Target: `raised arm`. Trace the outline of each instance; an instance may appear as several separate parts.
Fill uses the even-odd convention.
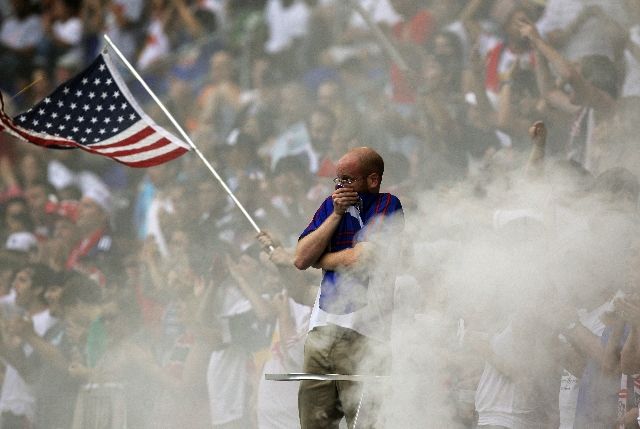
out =
[[[304,270],[314,265],[327,250],[331,240],[349,206],[357,203],[358,199],[357,193],[348,187],[336,189],[332,195],[333,205],[333,211],[316,230],[299,240],[295,251],[294,262],[295,267],[301,270]]]
[[[524,18],[519,21],[520,32],[522,36],[528,38],[536,50],[546,58],[556,71],[561,78],[571,84],[575,93],[575,103],[609,111],[615,107],[615,100],[606,92],[596,87],[584,78],[574,65],[565,58],[554,48],[540,36],[534,24]]]
[[[545,125],[542,121],[537,121],[529,128],[529,133],[532,143],[532,147],[526,169],[527,176],[536,176],[541,172],[545,154],[547,131]]]

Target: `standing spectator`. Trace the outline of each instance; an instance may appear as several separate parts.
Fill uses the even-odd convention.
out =
[[[213,146],[224,143],[227,137],[233,128],[236,117],[240,109],[240,100],[241,90],[235,79],[235,61],[228,51],[219,51],[212,56],[210,64],[209,84],[204,87],[197,101],[199,112],[197,120],[197,132],[207,137]]]
[[[606,55],[613,61],[620,60],[624,48],[625,34],[620,31],[620,25],[626,26],[628,22],[625,0],[548,0],[542,16],[536,25],[541,35],[564,56],[570,61],[575,61],[586,55]]]
[[[33,349],[25,345],[13,334],[17,320],[4,320],[3,338],[1,350],[3,356],[10,364],[7,368],[0,396],[0,407],[2,427],[6,429],[30,427],[33,423],[35,414],[35,399],[27,383],[23,377],[27,370],[25,357],[31,355]],[[16,319],[20,318],[19,314],[25,315],[33,321],[33,328],[37,335],[42,337],[55,324],[56,319],[52,317],[47,307],[45,296],[46,289],[53,280],[52,271],[46,266],[39,264],[29,264],[18,270],[14,278],[13,285],[15,291]]]
[[[15,91],[26,85],[25,76],[30,76],[31,72],[33,55],[38,44],[43,36],[43,30],[40,18],[35,12],[33,4],[28,0],[12,0],[13,15],[2,21],[0,28],[0,55],[2,66],[0,70],[0,85],[4,90]]]
[[[38,48],[38,60],[48,73],[51,74],[55,65],[61,57],[66,56],[73,60],[81,60],[83,55],[81,43],[83,39],[83,24],[80,18],[81,0],[52,0],[49,11],[43,15],[43,21],[45,36],[40,44]]]
[[[408,0],[392,0],[391,3],[398,14],[402,17],[402,21],[395,24],[392,29],[392,33],[395,41],[403,47],[420,46],[425,46],[429,41],[436,28],[436,24],[433,20],[431,13],[426,9],[422,8],[419,2]],[[412,87],[413,83],[409,81],[407,76],[401,71],[397,64],[393,64],[391,70],[391,80],[393,92],[393,101],[401,105],[412,105],[415,101],[415,93],[416,89]]]

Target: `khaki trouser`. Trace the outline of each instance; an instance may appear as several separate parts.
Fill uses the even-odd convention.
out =
[[[377,412],[380,408],[380,401],[382,394],[382,384],[378,382],[320,381],[302,381],[299,390],[298,403],[300,419],[302,429],[337,429],[342,416],[346,418],[348,426],[352,427],[362,393],[364,390],[364,397],[358,417],[357,428],[379,428]],[[332,325],[313,328],[309,333],[305,343],[304,362],[304,372],[316,374],[369,375],[386,375],[390,366],[390,353],[388,345],[368,338],[352,330]]]

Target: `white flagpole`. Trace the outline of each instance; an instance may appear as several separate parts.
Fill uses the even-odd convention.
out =
[[[212,174],[218,181],[227,193],[245,216],[257,233],[261,233],[261,230],[247,211],[206,158],[196,146],[187,134],[143,79],[124,56],[121,52],[105,33],[104,38],[117,55],[151,96],[185,140],[200,158]],[[273,251],[273,249],[270,245],[270,250]]]

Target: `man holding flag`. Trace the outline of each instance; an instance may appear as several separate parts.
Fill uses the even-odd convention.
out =
[[[294,264],[299,269],[303,270],[312,266],[323,270],[323,277],[312,313],[305,347],[304,372],[322,375],[337,373],[343,375],[359,375],[359,371],[387,372],[390,354],[388,345],[395,276],[386,266],[381,275],[375,277],[373,268],[369,263],[373,244],[364,240],[375,229],[396,224],[384,219],[393,216],[401,220],[403,215],[400,200],[394,195],[379,192],[384,168],[384,161],[378,153],[366,146],[351,150],[339,160],[336,167],[336,191],[325,200],[300,236],[296,250]],[[349,381],[328,380],[301,381],[298,402],[302,429],[337,428],[340,420],[345,416],[349,427],[356,427],[363,393],[361,383]],[[368,398],[366,407],[367,418],[363,427],[376,427],[375,401]],[[382,286],[374,291],[374,284]]]

